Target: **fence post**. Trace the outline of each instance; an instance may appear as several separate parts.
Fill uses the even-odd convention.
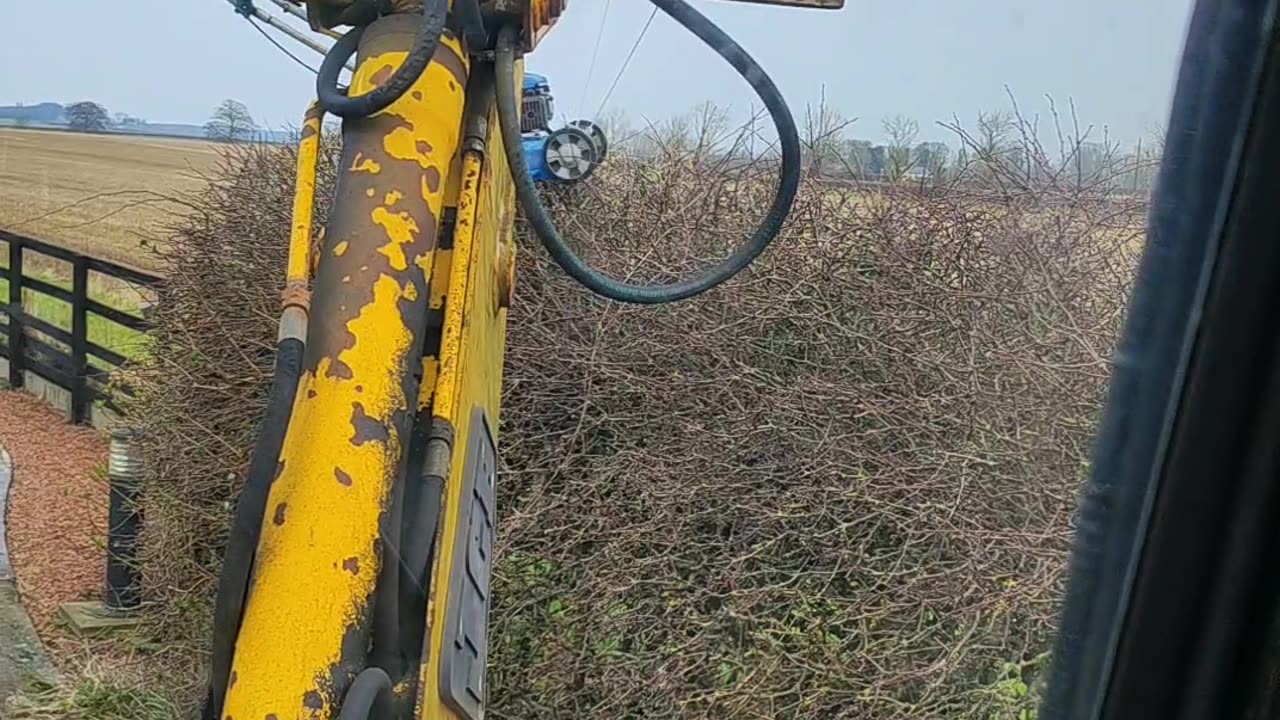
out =
[[[9,374],[8,383],[11,388],[17,389],[24,387],[25,355],[25,335],[23,319],[22,287],[23,269],[23,247],[21,239],[11,236],[7,236],[9,251],[9,309],[8,328]]]
[[[75,424],[83,424],[88,416],[90,401],[86,378],[88,369],[87,358],[87,309],[89,264],[86,256],[78,255],[73,263],[71,343],[72,377],[70,412],[70,421]]]
[[[108,530],[105,605],[110,611],[125,612],[137,609],[142,603],[141,581],[135,565],[138,538],[141,522],[139,482],[141,469],[134,444],[135,433],[128,429],[116,429],[111,432],[109,468],[108,472],[110,491],[109,524]]]

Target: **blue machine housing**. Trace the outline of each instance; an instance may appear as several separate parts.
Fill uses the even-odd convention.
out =
[[[536,182],[560,180],[547,165],[548,143],[554,140],[558,151],[565,133],[573,131],[564,128],[558,129],[551,127],[554,120],[554,101],[547,77],[534,73],[525,73],[522,88],[522,111],[521,126],[523,153],[532,178]],[[580,164],[575,170],[579,173],[578,180],[587,177],[596,164],[603,160],[606,149],[606,141],[601,130],[592,123],[582,120],[570,124],[574,130],[580,131],[579,138],[584,135],[591,148],[588,157],[589,166],[584,173]]]
[[[534,73],[526,72],[523,77],[523,90],[526,92],[542,90],[548,93],[551,91],[547,77]]]
[[[532,178],[536,182],[548,181],[554,179],[546,164],[545,150],[549,134],[543,132],[524,134],[522,141],[524,156]]]
[[[525,72],[522,87],[524,116],[522,120],[523,149],[526,162],[529,168],[531,177],[537,182],[548,181],[554,179],[546,165],[545,152],[553,111],[553,106],[548,79],[542,75]]]

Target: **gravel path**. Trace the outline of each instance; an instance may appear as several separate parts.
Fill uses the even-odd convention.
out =
[[[68,660],[78,642],[54,623],[59,604],[99,595],[104,576],[106,527],[109,495],[104,473],[109,443],[101,431],[68,425],[64,415],[31,395],[11,391],[0,391],[0,447],[6,448],[12,459],[13,473],[7,520],[8,548],[22,601],[55,660]]]

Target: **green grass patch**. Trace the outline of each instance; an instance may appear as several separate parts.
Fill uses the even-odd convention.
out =
[[[87,676],[68,686],[39,685],[19,694],[9,700],[6,717],[12,720],[174,720],[180,713],[178,707],[160,692],[141,685],[103,677]]]
[[[141,361],[149,356],[149,339],[146,333],[125,327],[103,317],[88,313],[87,336],[90,341],[118,353],[132,361]],[[72,305],[66,301],[24,288],[23,295],[23,310],[39,319],[70,332],[72,321]],[[113,291],[95,287],[91,280],[89,298],[113,308],[136,315],[142,307],[141,297],[137,293],[121,290]],[[50,270],[25,271],[26,277],[32,277],[68,290],[72,289],[70,279]],[[0,302],[7,302],[10,281],[0,277]],[[97,367],[108,368],[108,364],[90,356],[90,363]],[[69,349],[63,344],[41,335],[41,339],[63,349]],[[1,269],[6,263],[0,262]]]

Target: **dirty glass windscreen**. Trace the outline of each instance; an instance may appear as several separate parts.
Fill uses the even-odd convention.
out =
[[[514,202],[496,139],[484,159],[482,202],[503,202],[515,252],[514,291],[492,305],[505,322],[500,417],[490,414],[498,465],[492,548],[477,540],[491,574],[474,635],[488,638],[483,700],[494,718],[1035,719],[1053,646],[1077,507],[1145,232],[1191,0],[970,1],[877,0],[693,3],[757,61],[788,107],[800,151],[791,164],[777,108],[657,4],[638,0],[570,0],[538,39],[523,61],[519,102],[521,149],[538,194],[565,241],[589,266],[627,283],[677,283],[732,256],[777,207],[781,175],[795,182],[778,237],[741,274],[694,298],[650,308],[600,299],[559,268]],[[5,11],[11,31],[0,49],[0,74],[0,386],[0,455],[15,466],[0,540],[0,591],[9,565],[35,642],[65,677],[31,691],[0,646],[0,692],[31,719],[68,707],[90,720],[85,687],[141,718],[189,717],[205,698],[212,609],[234,511],[270,386],[304,118],[324,49],[333,43],[289,3],[16,3]],[[103,418],[133,418],[143,512],[133,566],[145,601],[143,641],[85,647],[57,620],[66,602],[102,598],[110,502],[107,436],[66,424],[67,412],[81,425]],[[318,230],[332,210],[336,178],[373,170],[371,158],[343,152],[337,118],[321,124],[313,246],[340,255]],[[457,232],[457,207],[420,222],[401,214],[403,196],[367,189],[387,233]],[[414,293],[439,312],[451,269],[441,254]],[[420,184],[457,198],[459,162]],[[307,510],[293,501],[266,509],[266,532]],[[432,347],[411,371],[426,384],[443,372]],[[450,72],[475,73],[491,55],[449,59]],[[334,573],[372,572],[369,559],[335,559]],[[406,158],[433,151],[407,122]],[[348,20],[378,11],[360,2],[334,2]],[[322,481],[352,487],[350,475],[330,472]],[[15,601],[0,592],[0,622]]]

